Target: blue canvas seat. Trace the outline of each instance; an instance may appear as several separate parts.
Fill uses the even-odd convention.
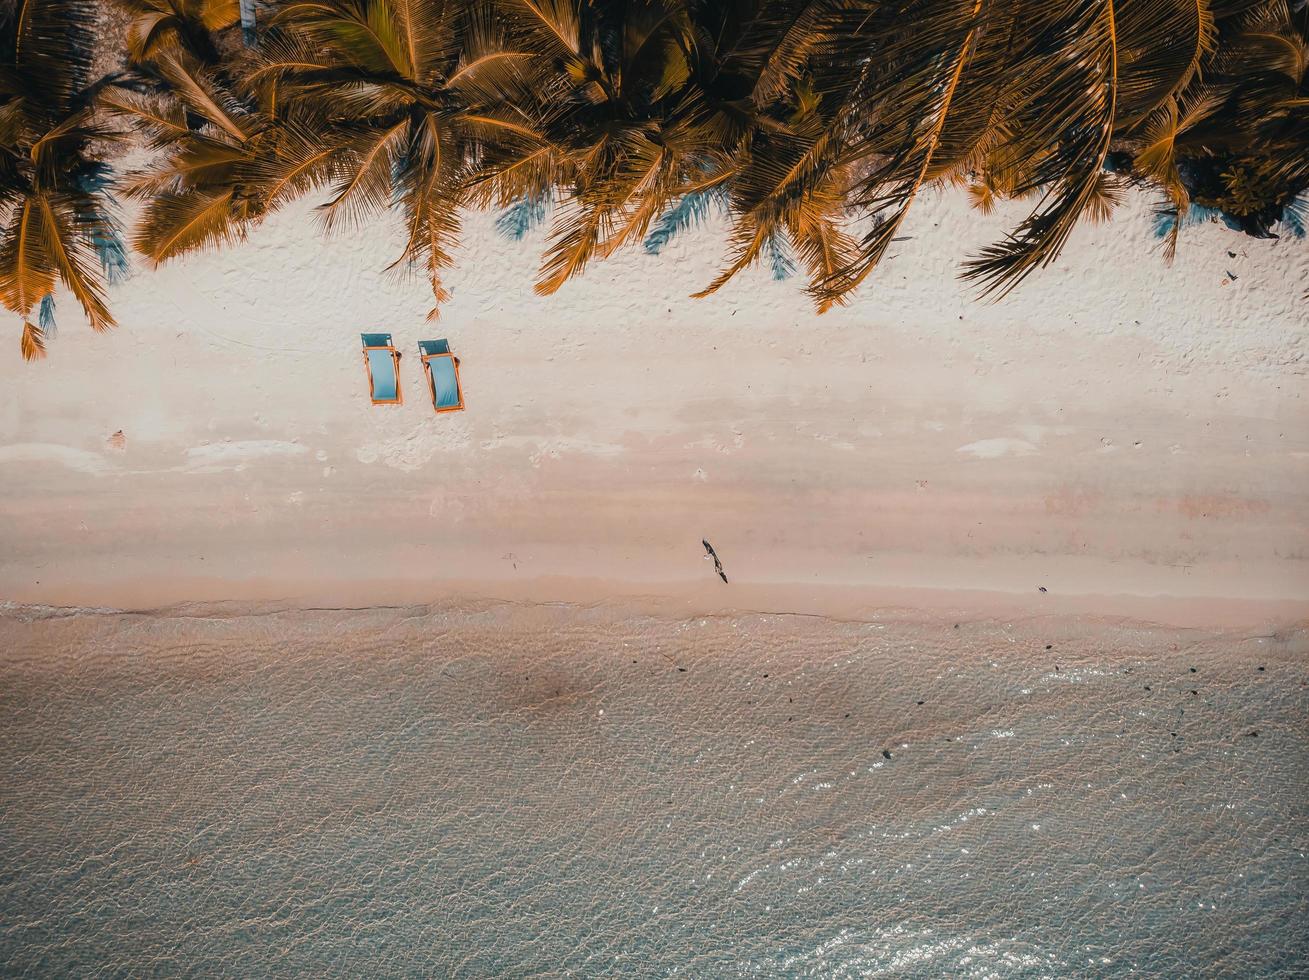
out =
[[[431,391],[434,408],[438,413],[462,410],[464,406],[459,375],[459,360],[450,351],[447,340],[419,341],[420,355]]]
[[[402,404],[402,394],[399,384],[399,366],[400,352],[393,345],[391,335],[386,333],[361,334],[365,364],[369,378],[370,396],[373,404]]]

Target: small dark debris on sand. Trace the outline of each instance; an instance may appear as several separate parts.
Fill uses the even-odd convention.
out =
[[[679,672],[687,672],[688,669],[684,667],[678,667],[677,670]]]
[[[1257,671],[1261,672],[1265,671],[1265,667],[1263,666],[1257,666]]]
[[[1190,694],[1194,696],[1198,696],[1198,691],[1194,689],[1192,689],[1191,691],[1190,689]]]
[[[1048,644],[1044,646],[1046,650],[1050,650],[1054,647],[1053,646],[1052,644]]]
[[[1193,667],[1190,667],[1189,670],[1192,674],[1197,672],[1197,668]]]
[[[1144,686],[1147,691],[1150,690],[1150,685],[1148,684]]]
[[[1043,586],[1038,586],[1038,588],[1039,592],[1043,593],[1047,593],[1047,588]]]
[[[918,700],[916,703],[920,706],[924,704],[926,702],[922,700]]]
[[[893,757],[889,750],[883,749],[882,754],[883,758],[889,760]]]
[[[1247,737],[1259,737],[1259,730],[1253,730],[1247,733]]]

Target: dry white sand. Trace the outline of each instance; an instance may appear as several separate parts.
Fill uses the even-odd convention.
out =
[[[658,258],[635,251],[599,265],[549,299],[530,290],[544,233],[514,244],[496,238],[489,215],[473,215],[440,324],[425,324],[426,285],[383,273],[401,245],[397,228],[384,222],[323,242],[305,204],[273,218],[243,246],[136,272],[110,295],[121,328],[105,337],[90,333],[70,296],[59,295],[60,333],[44,363],[22,364],[13,328],[0,371],[0,597],[23,602],[141,607],[191,600],[256,598],[349,605],[461,595],[577,599],[643,595],[696,607],[818,610],[848,614],[887,605],[1124,615],[1186,624],[1291,621],[1309,609],[1309,411],[1305,405],[1307,243],[1253,241],[1214,224],[1189,230],[1171,270],[1153,250],[1148,201],[1134,200],[1110,224],[1080,228],[1061,260],[1000,304],[982,304],[955,277],[957,260],[1016,221],[1021,208],[984,220],[951,193],[919,203],[891,257],[848,308],[816,316],[797,278],[779,283],[755,269],[706,301],[688,299],[722,261],[721,225],[686,234]],[[416,341],[445,336],[462,359],[467,412],[436,417],[425,394]],[[369,405],[358,333],[389,330],[402,350],[403,407]],[[723,586],[702,554],[701,537],[716,545],[732,582]]]

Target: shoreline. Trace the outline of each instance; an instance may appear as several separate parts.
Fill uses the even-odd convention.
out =
[[[366,613],[399,610],[456,615],[494,607],[565,610],[604,618],[647,617],[677,621],[705,617],[760,616],[821,619],[833,623],[908,623],[915,624],[1068,622],[1217,633],[1237,632],[1272,635],[1309,629],[1309,614],[1303,601],[1166,595],[1021,593],[966,589],[935,589],[796,584],[742,584],[718,590],[698,582],[626,583],[624,588],[594,580],[554,578],[530,581],[360,582],[345,584],[228,583],[197,580],[157,584],[145,590],[130,584],[98,592],[94,601],[0,599],[0,618],[41,619],[74,616],[138,615],[164,618],[231,617],[328,612]]]

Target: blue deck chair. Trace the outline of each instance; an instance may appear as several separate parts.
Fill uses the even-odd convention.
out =
[[[361,334],[364,359],[369,379],[372,404],[402,404],[402,392],[399,386],[399,366],[400,352],[393,346],[391,335],[386,333]]]
[[[450,351],[446,339],[431,341],[420,341],[418,345],[431,392],[435,411],[439,413],[463,410],[464,406],[459,374],[459,360]]]

